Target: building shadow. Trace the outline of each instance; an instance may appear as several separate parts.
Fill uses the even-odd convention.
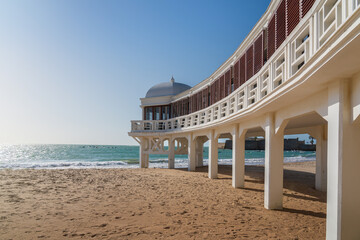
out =
[[[285,196],[292,198],[321,202],[326,202],[326,193],[315,190],[315,174],[298,170],[294,170],[284,169],[284,188],[298,193],[303,194],[303,195],[292,194],[284,193],[284,197]],[[245,174],[247,177],[244,182],[253,183],[257,183],[264,184],[264,166],[256,166],[245,166]],[[232,165],[218,165],[218,180],[232,180]],[[207,165],[202,167],[197,167],[195,172],[202,173],[208,173],[208,169]],[[263,190],[245,187],[244,189],[254,191],[263,192]],[[175,170],[184,171],[188,171],[188,168],[178,168]]]
[[[296,209],[288,208],[284,208],[280,210],[276,210],[274,211],[279,211],[292,213],[306,215],[315,217],[320,218],[324,218],[324,219],[326,218],[326,214],[321,212],[317,212],[305,210]]]

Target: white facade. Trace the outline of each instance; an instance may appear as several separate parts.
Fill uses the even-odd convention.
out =
[[[327,192],[327,239],[360,239],[360,145],[360,0],[326,0],[316,2],[308,13],[259,71],[247,81],[228,96],[212,105],[195,113],[167,120],[151,121],[132,121],[132,129],[129,135],[135,138],[140,144],[140,167],[148,167],[149,154],[160,153],[169,155],[169,168],[174,168],[174,154],[189,154],[189,171],[202,165],[202,147],[204,142],[209,140],[209,178],[217,178],[217,141],[219,137],[230,137],[233,141],[233,163],[232,184],[235,188],[244,187],[245,138],[252,136],[264,136],[266,145],[265,150],[265,172],[264,205],[266,209],[281,209],[283,192],[283,135],[308,133],[317,139],[316,166],[316,189]],[[277,7],[280,1],[272,0],[268,9],[245,40],[227,61],[207,79],[194,87],[175,96],[142,99],[142,106],[157,104],[166,104],[185,97],[206,87],[235,63],[248,46],[268,23],[270,17]],[[293,66],[304,60],[304,64],[299,70]],[[164,141],[169,141],[169,150],[164,149]]]

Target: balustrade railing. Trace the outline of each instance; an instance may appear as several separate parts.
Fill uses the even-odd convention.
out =
[[[308,17],[306,22],[289,36],[286,40],[287,44],[278,49],[269,61],[265,63],[261,70],[228,96],[207,108],[188,115],[166,120],[148,120],[132,121],[131,127],[132,132],[151,131],[172,131],[187,128],[198,127],[210,123],[219,121],[231,115],[245,110],[266,97],[273,91],[277,90],[281,85],[295,75],[309,60],[336,32],[339,27],[353,14],[360,8],[360,0],[323,0],[317,7],[313,6],[317,9],[312,16]]]

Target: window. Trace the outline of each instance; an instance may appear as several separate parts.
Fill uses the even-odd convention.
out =
[[[145,120],[153,120],[153,116],[152,107],[146,107],[145,110]]]
[[[170,110],[169,106],[163,106],[162,109],[162,120],[166,120],[169,119],[170,115]]]
[[[160,120],[160,111],[161,107],[155,107],[155,120]]]

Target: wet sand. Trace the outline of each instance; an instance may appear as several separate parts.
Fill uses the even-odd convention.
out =
[[[213,180],[207,178],[207,167],[198,168],[196,172],[189,172],[184,169],[77,169],[55,170],[0,170],[0,239],[206,239],[325,239],[326,202],[326,194],[314,189],[315,162],[285,164],[284,181],[284,209],[273,211],[264,209],[263,204],[263,166],[246,166],[245,189],[233,189],[231,185],[231,166],[219,166],[219,179]]]

